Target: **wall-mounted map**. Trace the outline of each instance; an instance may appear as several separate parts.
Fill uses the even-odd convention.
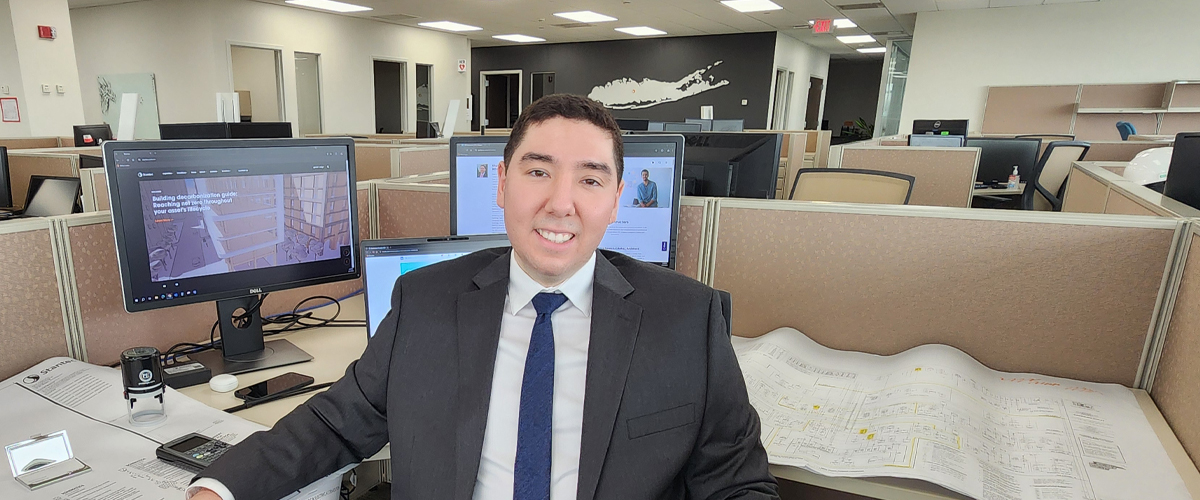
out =
[[[679,80],[672,82],[657,81],[645,77],[641,82],[626,78],[612,81],[602,86],[594,86],[588,96],[612,109],[642,109],[669,102],[673,102],[730,84],[728,80],[717,81],[713,75],[705,75],[723,61],[718,61],[704,68],[697,70]]]

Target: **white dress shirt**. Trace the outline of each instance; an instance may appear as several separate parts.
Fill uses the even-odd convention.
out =
[[[596,252],[587,263],[577,272],[557,287],[547,288],[534,281],[510,256],[509,282],[496,357],[486,428],[473,500],[512,500],[521,390],[525,363],[536,315],[531,299],[540,292],[563,293],[569,301],[552,314],[555,353],[552,428],[551,500],[575,500],[577,492],[588,350],[589,346]],[[188,499],[202,488],[213,490],[224,500],[235,500],[227,488],[215,479],[201,478],[186,491]]]

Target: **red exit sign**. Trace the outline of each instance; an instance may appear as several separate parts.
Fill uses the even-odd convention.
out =
[[[812,28],[813,33],[830,33],[832,26],[832,21],[829,19],[819,19],[814,21]]]

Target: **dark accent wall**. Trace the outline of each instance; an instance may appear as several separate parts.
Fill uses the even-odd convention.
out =
[[[861,117],[869,124],[874,123],[876,113],[883,67],[882,59],[874,58],[865,60],[830,60],[824,114],[834,137],[840,137],[844,121],[853,121]]]
[[[531,74],[537,72],[555,72],[555,92],[588,95],[594,87],[624,78],[640,81],[647,78],[659,81],[674,82],[718,62],[722,62],[702,75],[712,76],[715,83],[727,79],[727,85],[676,101],[664,103],[641,109],[611,110],[617,118],[639,118],[662,121],[682,121],[687,118],[699,118],[701,105],[714,105],[714,119],[745,119],[745,128],[765,128],[773,73],[776,32],[663,38],[476,48],[472,49],[472,129],[479,130],[479,75],[481,71],[522,70],[522,104],[528,106],[531,93]]]

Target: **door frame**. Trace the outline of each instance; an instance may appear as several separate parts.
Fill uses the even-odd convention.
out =
[[[275,60],[277,80],[277,95],[279,104],[280,122],[291,122],[287,111],[289,107],[285,90],[287,78],[283,55],[285,50],[283,46],[250,42],[245,42],[230,40],[226,40],[226,55],[229,93],[235,91],[232,56],[232,47],[238,47],[256,49],[262,49],[274,51],[276,56]],[[293,122],[293,129],[298,128],[298,124]],[[294,75],[294,63],[292,69]],[[288,51],[292,53],[294,58],[294,52]]]
[[[401,64],[403,99],[401,109],[401,121],[405,131],[415,130],[415,69],[410,71],[411,61],[405,58],[372,55],[370,59],[372,71],[372,112],[374,113],[375,106],[374,97],[374,62],[377,61]],[[378,119],[372,125],[374,131]],[[412,122],[408,121],[411,116]],[[410,105],[413,110],[410,112]]]
[[[490,126],[484,123],[486,119],[486,76],[491,75],[515,74],[518,75],[518,84],[519,88],[517,93],[518,99],[517,105],[519,109],[523,109],[523,93],[519,90],[523,88],[523,70],[493,70],[489,71],[480,71],[479,76],[479,86],[480,96],[478,108],[480,113],[479,120],[480,127]]]
[[[427,66],[429,74],[429,122],[437,122],[435,114],[435,99],[434,95],[435,69],[435,64],[431,63],[418,63],[420,62],[414,64],[414,84],[413,88],[414,92],[414,115],[415,117],[416,105],[416,72],[416,66]],[[414,131],[415,129],[415,121],[414,123]]]
[[[319,114],[320,118],[318,124],[320,128],[320,133],[323,134],[326,128],[325,124],[326,116],[325,110],[324,89],[325,89],[323,75],[324,68],[321,62],[323,56],[319,53],[302,51],[293,51],[293,74],[295,74],[294,60],[297,53],[307,54],[315,56],[314,60],[316,61],[317,71],[318,99]],[[296,126],[298,132],[299,130],[299,92],[297,87],[297,117]]]
[[[774,69],[772,90],[768,121],[768,125],[776,130],[787,130],[791,105],[791,101],[792,85],[795,73],[788,68],[779,66]],[[780,86],[782,85],[783,92],[783,108],[782,119],[775,114],[780,104],[776,99],[780,94]],[[784,81],[780,82],[779,75],[780,71],[783,73]]]
[[[816,74],[810,74],[809,87],[806,93],[806,101],[811,90],[811,80],[816,79],[821,80],[821,91],[818,100],[818,106],[816,116],[816,121],[815,128],[809,128],[807,121],[808,108],[806,102],[805,119],[805,126],[804,130],[819,130],[823,119],[823,110],[825,102],[825,97],[828,85],[827,84],[828,76],[823,76]]]

